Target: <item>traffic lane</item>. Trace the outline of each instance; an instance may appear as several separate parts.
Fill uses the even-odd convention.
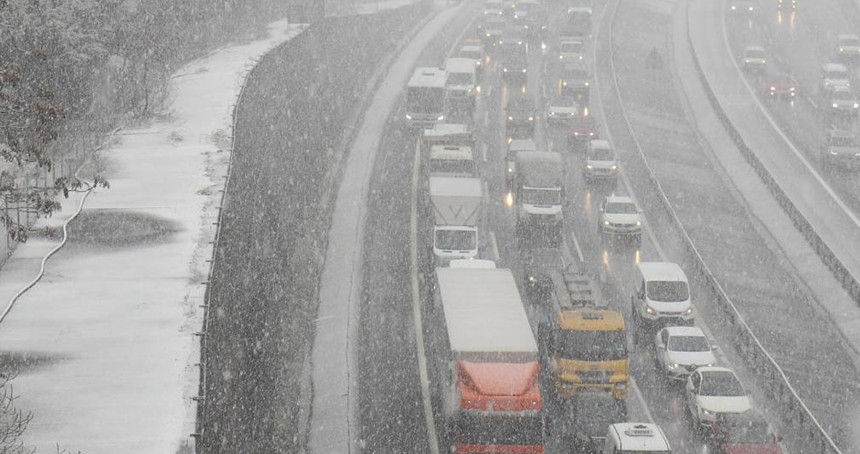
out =
[[[839,168],[821,169],[819,154],[827,129],[845,129],[857,131],[857,123],[856,118],[837,117],[829,113],[826,100],[822,100],[816,92],[811,92],[805,87],[794,103],[778,99],[771,99],[760,92],[766,81],[765,77],[747,73],[745,76],[755,90],[755,94],[769,111],[785,133],[799,150],[803,152],[807,160],[821,170],[820,174],[828,181],[853,212],[860,213],[860,195],[856,190],[860,178],[858,172]],[[741,61],[744,43],[751,41],[743,36],[756,36],[761,34],[760,30],[739,30],[729,29],[729,40],[734,56]],[[768,73],[772,75],[779,71],[792,72],[792,68],[781,68],[783,62],[778,60],[769,66]],[[793,55],[794,49],[776,49],[782,55]]]
[[[634,115],[636,109],[649,110],[654,103],[643,89],[627,89],[624,94],[627,103],[634,106],[632,120],[651,164],[661,178],[661,183],[700,252],[766,347],[786,369],[804,371],[792,380],[797,383],[815,383],[817,370],[815,357],[840,350],[840,342],[834,337],[821,334],[834,332],[832,326],[807,300],[807,293],[767,240],[761,241],[763,232],[747,214],[740,197],[731,193],[731,187],[726,188],[727,177],[716,172],[708,150],[696,144],[697,138],[691,137],[691,146],[667,147],[665,122],[656,124],[652,118]],[[696,289],[705,289],[697,276],[691,276],[694,291],[705,304],[694,303],[701,318],[719,327],[723,317],[706,302],[715,298]],[[674,117],[676,124],[684,125],[684,107],[678,104],[674,87],[669,83],[659,95],[671,101],[661,115]],[[620,60],[621,88],[642,86],[637,80],[648,77],[628,61]],[[649,188],[649,176],[637,166],[627,166],[634,187]],[[844,393],[844,388],[834,386],[823,392],[819,389],[804,389],[806,395],[815,394],[819,403],[829,402],[830,396]],[[666,231],[673,231],[672,221],[666,216],[653,216],[652,212],[650,225],[661,224],[653,230],[660,237]],[[843,368],[839,371],[854,377],[849,358],[843,349],[839,355],[847,364],[833,364]],[[732,361],[749,387],[755,374],[743,369],[739,361]],[[685,257],[684,249],[663,244],[668,256]],[[712,334],[720,345],[731,345],[723,330],[715,329]],[[828,423],[844,424],[844,420],[834,418]],[[683,269],[692,270],[691,264],[682,264]],[[792,332],[779,328],[792,325]],[[627,42],[639,42],[641,37]],[[632,25],[624,30],[636,29]]]
[[[359,364],[358,378],[361,443],[368,452],[429,452],[428,433],[422,406],[422,391],[418,371],[417,349],[411,301],[409,254],[410,249],[410,225],[412,165],[417,136],[404,120],[405,111],[401,102],[390,118],[377,155],[369,195],[368,227],[364,247],[364,263],[363,296],[359,310],[358,348]],[[473,7],[447,25],[419,58],[417,66],[442,66],[460,31],[468,24],[475,12]],[[419,211],[419,260],[423,277],[432,272],[432,254],[427,253],[431,243],[432,215],[426,210]],[[426,208],[426,194],[419,194],[423,201]],[[429,293],[424,295],[421,301],[427,301]]]

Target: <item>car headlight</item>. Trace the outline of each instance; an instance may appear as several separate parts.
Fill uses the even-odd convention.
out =
[[[491,37],[491,34],[490,33],[486,33],[485,35],[487,38]]]
[[[534,120],[534,117],[530,117],[532,116],[528,117],[528,121],[531,122]]]
[[[689,308],[682,313],[685,315],[691,315],[693,312],[693,308],[691,307]]]
[[[789,91],[790,90],[792,92],[796,91],[795,90],[795,87],[790,87]]]
[[[409,114],[407,114],[405,115],[408,120],[412,120],[413,119],[411,115]]]
[[[671,369],[676,369],[680,367],[680,364],[676,363],[670,363],[669,365]]]
[[[636,224],[637,227],[641,226],[641,221],[637,220],[635,224]]]
[[[533,276],[528,276],[528,279],[529,283],[535,283],[537,279]]]
[[[860,108],[860,104],[856,103],[854,103],[853,106],[856,110],[856,108]]]
[[[563,55],[559,55],[559,59],[563,59],[565,57]]]
[[[562,81],[562,86],[565,87],[567,86],[567,81]]]
[[[832,106],[833,108],[837,108],[837,104],[835,103],[833,103]]]
[[[583,60],[584,58],[583,54],[582,56],[581,54],[579,57],[579,60]]]
[[[704,409],[701,409],[703,415],[710,416],[711,416],[715,413],[713,411],[709,410],[702,408]]]
[[[775,91],[776,89],[776,87],[772,86],[770,88],[771,91]]]
[[[585,82],[584,85],[585,87],[589,87],[590,85],[590,83],[589,82]]]
[[[839,51],[842,52],[844,52],[844,48],[840,47]]]
[[[587,164],[586,167],[586,168],[590,170],[594,168],[593,167],[591,164]]]
[[[510,167],[508,167],[507,170],[508,173],[511,174],[513,173],[513,169]]]
[[[610,224],[611,223],[607,220],[604,220],[603,222],[604,226],[609,226]]]
[[[594,133],[593,132],[589,132],[588,135],[590,136],[594,136]]]
[[[503,68],[503,72],[508,72],[508,69],[507,68]]]
[[[525,69],[524,67],[522,70],[522,73],[526,73],[527,71],[526,67]]]
[[[520,40],[521,41],[517,41],[518,46],[519,45],[522,45],[522,41]]]
[[[829,150],[829,154],[833,156],[836,156],[838,153],[834,150]]]
[[[645,312],[650,315],[654,315],[658,312],[649,306],[646,306],[645,311]]]
[[[444,120],[444,115],[441,115],[437,117],[437,121],[441,121]]]
[[[612,170],[617,170],[617,165],[613,165],[609,168]]]
[[[706,367],[713,367],[713,363],[709,363],[704,366]]]
[[[752,6],[751,7],[750,5],[749,10],[751,13],[754,9],[754,7]]]
[[[731,5],[730,9],[734,11],[735,9],[736,11],[736,7],[735,5]]]
[[[574,136],[578,136],[581,134],[577,131],[574,131],[573,134]]]
[[[511,116],[509,116],[508,119],[509,121],[513,121],[513,117]]]

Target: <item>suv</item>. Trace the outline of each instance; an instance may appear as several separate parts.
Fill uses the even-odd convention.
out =
[[[727,414],[717,420],[708,434],[710,448],[709,452],[716,454],[749,453],[782,454],[782,449],[779,444],[780,438],[774,435],[768,424],[760,414],[754,411],[750,411],[739,414]]]
[[[616,196],[612,195],[607,197],[601,205],[599,209],[600,213],[598,224],[598,232],[603,236],[613,236],[622,238],[627,237],[632,238],[637,245],[641,244],[642,224],[640,210],[631,198],[626,196]]]
[[[716,360],[713,349],[700,327],[678,327],[674,326],[664,328],[655,335],[655,360],[659,369],[670,379],[684,380],[699,367],[710,367],[716,365]]]
[[[841,165],[848,168],[855,168],[860,167],[860,146],[857,141],[856,135],[853,132],[844,130],[829,130],[827,132],[819,154],[819,160],[822,168],[828,168],[835,165]]]
[[[525,82],[527,78],[528,59],[524,47],[519,47],[504,54],[502,66],[503,78],[505,82],[518,81]]]
[[[618,172],[618,163],[615,151],[607,140],[591,140],[586,152],[584,178],[588,181],[598,179],[602,179],[616,181]]]
[[[728,417],[751,410],[752,406],[746,391],[734,373],[730,369],[722,367],[700,367],[687,378],[685,392],[688,413],[695,427],[711,427],[721,418]]]
[[[857,35],[851,34],[839,34],[837,37],[838,53],[839,59],[844,62],[852,62],[860,58],[860,39]]]
[[[757,73],[766,71],[767,57],[766,52],[764,48],[760,46],[748,46],[744,49],[743,56],[743,68],[747,71]]]
[[[577,103],[584,106],[589,104],[589,92],[591,76],[587,67],[579,62],[567,62],[563,64],[559,80],[559,94],[573,96]]]
[[[823,94],[833,89],[833,87],[840,86],[850,87],[850,82],[848,69],[843,64],[835,63],[826,63],[822,65],[820,79],[820,88]]]
[[[509,137],[533,137],[536,113],[535,101],[530,94],[518,96],[512,96],[509,101],[506,111],[506,127]]]

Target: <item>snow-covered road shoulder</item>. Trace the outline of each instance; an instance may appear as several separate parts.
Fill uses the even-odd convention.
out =
[[[20,373],[14,383],[18,407],[34,414],[24,442],[40,452],[56,452],[57,448],[90,454],[192,452],[198,384],[199,341],[193,334],[202,328],[204,283],[209,272],[217,214],[230,157],[234,105],[249,71],[261,55],[300,33],[303,27],[282,21],[270,24],[268,38],[241,45],[224,47],[182,68],[171,78],[170,97],[165,113],[148,124],[119,132],[98,159],[102,174],[110,181],[111,190],[99,190],[90,197],[80,218],[73,223],[70,243],[50,260],[44,279],[23,297],[0,327],[0,359],[19,365]],[[57,240],[36,238],[18,248],[0,272],[0,301],[6,302],[35,275],[41,258]],[[63,211],[48,221],[53,226],[74,213],[78,201],[74,196],[63,203]]]

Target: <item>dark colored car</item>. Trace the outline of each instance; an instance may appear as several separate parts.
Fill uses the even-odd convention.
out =
[[[572,151],[576,149],[582,149],[591,140],[599,138],[599,125],[593,115],[579,115],[570,120],[568,132],[568,143]]]
[[[797,94],[798,83],[795,78],[790,75],[782,73],[779,73],[764,81],[763,88],[763,93],[772,98],[788,100],[794,100]]]
[[[502,77],[507,82],[524,82],[527,80],[528,60],[525,50],[523,49],[519,51],[513,51],[509,53],[505,53],[502,58]]]
[[[511,96],[506,109],[506,126],[509,137],[518,138],[524,138],[533,137],[535,121],[536,121],[536,109],[534,100],[530,94],[523,94],[525,95]]]
[[[733,414],[726,414],[718,419],[709,431],[709,443],[714,454],[783,454],[778,438],[771,431],[767,423],[762,416],[752,410],[743,413]]]
[[[564,272],[565,265],[562,253],[558,248],[538,247],[536,248],[522,250],[522,259],[524,274],[524,286],[527,296],[532,299],[540,299],[542,303],[546,303],[549,294],[552,290],[552,284],[551,274],[554,272]],[[531,301],[536,304],[539,301]]]

